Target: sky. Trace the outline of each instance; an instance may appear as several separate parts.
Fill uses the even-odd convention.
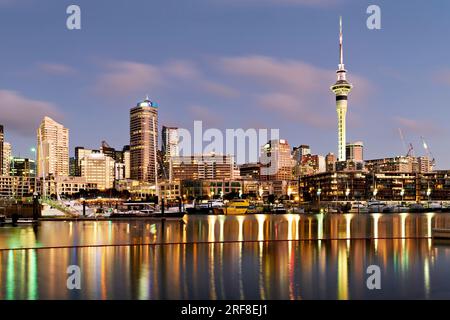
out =
[[[347,141],[364,141],[366,159],[370,159],[407,154],[398,131],[400,127],[407,143],[413,143],[416,157],[425,153],[420,136],[424,137],[440,169],[450,169],[449,126],[450,104],[450,2],[441,0],[424,1],[410,0],[383,1],[347,0],[151,0],[112,1],[104,0],[0,0],[0,124],[4,124],[6,140],[12,144],[14,155],[34,157],[29,149],[36,144],[35,132],[43,116],[50,116],[70,129],[70,154],[77,145],[98,149],[102,140],[119,149],[129,143],[129,110],[147,95],[159,105],[159,124],[191,129],[195,120],[203,120],[203,128],[279,128],[281,138],[287,139],[291,146],[308,144],[315,154],[337,153],[337,127],[335,99],[329,87],[335,82],[338,59],[339,16],[343,16],[345,63],[348,79],[354,87],[349,97],[347,119]],[[81,30],[68,30],[66,26],[66,9],[71,3],[81,7]],[[366,27],[367,6],[375,4],[381,7],[381,30],[371,30]]]

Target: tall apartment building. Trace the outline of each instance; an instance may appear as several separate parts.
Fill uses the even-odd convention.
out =
[[[231,155],[206,154],[208,155],[186,156],[171,157],[170,162],[169,177],[171,181],[176,180],[187,180],[210,179],[233,179],[234,159]]]
[[[283,139],[277,140],[271,140],[262,147],[260,160],[261,166],[261,172],[260,176],[261,180],[265,181],[272,180],[293,180],[293,171],[295,164],[295,160],[292,159],[291,152],[291,148],[287,141]]]
[[[10,173],[10,162],[12,155],[12,148],[10,143],[6,142],[4,142],[3,147],[3,171],[3,175],[8,176]]]
[[[130,147],[131,146],[127,145],[125,146],[124,146],[122,151],[123,153],[123,162],[125,167],[124,169],[125,171],[124,176],[125,174],[125,179],[130,179],[131,177],[131,168],[130,151]]]
[[[4,130],[3,125],[0,125],[0,175],[3,175],[4,173],[3,167],[4,157],[3,153],[4,139]]]
[[[164,156],[164,162],[168,162],[171,156],[179,156],[179,150],[178,145],[179,141],[178,128],[174,127],[169,127],[163,126],[162,129],[162,152]]]
[[[131,172],[130,170],[131,179],[141,181],[145,181],[154,183],[157,182],[157,161],[158,139],[158,105],[147,98],[146,99],[130,110],[130,154]]]
[[[42,121],[37,131],[37,153],[38,175],[40,177],[45,177],[50,175],[55,176],[69,176],[69,129],[66,128],[61,124],[46,116]]]

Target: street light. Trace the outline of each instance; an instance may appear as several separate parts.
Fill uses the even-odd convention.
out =
[[[376,196],[378,192],[378,190],[376,187],[373,192],[373,196],[375,200],[376,198]]]
[[[320,200],[321,190],[322,192],[321,188],[318,188],[317,193],[318,198],[319,212],[321,210],[320,205]]]
[[[350,193],[350,189],[348,187],[345,192],[346,200],[348,203],[348,198]]]
[[[403,187],[400,192],[400,194],[402,198],[402,204],[403,202],[403,198],[405,193],[405,189]]]
[[[428,187],[426,194],[427,194],[428,200],[428,209],[430,206],[430,196],[432,191],[431,188]]]

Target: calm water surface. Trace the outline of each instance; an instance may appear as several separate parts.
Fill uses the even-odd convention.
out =
[[[450,228],[450,214],[404,214],[332,215],[301,215],[197,216],[185,216],[184,221],[168,221],[164,223],[150,220],[126,221],[44,222],[38,227],[0,227],[0,299],[404,299],[450,298],[450,242],[436,243],[429,238],[433,227]],[[381,267],[381,290],[368,290],[366,286],[366,267],[374,264]],[[66,270],[69,265],[79,265],[82,271],[81,290],[68,290],[66,286],[67,275]]]

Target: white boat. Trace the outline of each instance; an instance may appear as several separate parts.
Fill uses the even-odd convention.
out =
[[[439,202],[432,202],[427,205],[428,210],[429,209],[435,210],[439,210],[442,209],[442,204]]]
[[[382,213],[385,207],[386,207],[386,203],[380,201],[374,200],[370,200],[372,201],[369,201],[367,206],[370,213]]]
[[[392,212],[395,213],[405,213],[410,211],[410,208],[408,206],[400,204],[399,204],[392,206]]]
[[[356,202],[352,203],[352,206],[349,212],[352,213],[368,213],[369,211],[369,210],[367,206],[360,202]]]

